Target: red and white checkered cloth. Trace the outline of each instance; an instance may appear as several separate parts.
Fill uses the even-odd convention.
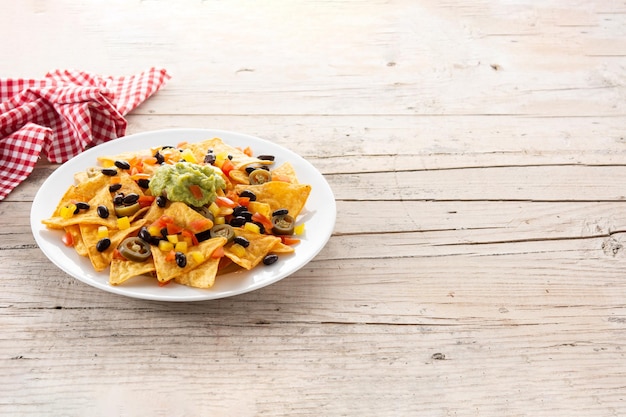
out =
[[[138,74],[118,77],[105,77],[81,71],[59,70],[49,73],[42,79],[0,79],[0,202],[31,173],[37,161],[42,153],[52,163],[63,163],[88,148],[125,135],[127,123],[123,117],[159,89],[170,77],[164,69],[153,68]]]

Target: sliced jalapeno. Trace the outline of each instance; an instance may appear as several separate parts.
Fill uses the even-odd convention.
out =
[[[128,206],[118,205],[115,206],[115,212],[118,218],[119,217],[131,216],[134,214],[138,211],[141,207],[139,203],[135,203],[133,204]]]
[[[214,225],[210,230],[211,237],[223,237],[227,239],[227,243],[233,241],[235,237],[235,234],[233,229],[230,225],[226,224]]]
[[[151,249],[149,244],[145,241],[137,237],[129,237],[124,240],[121,244],[118,249],[121,255],[130,261],[139,262],[145,261],[147,259],[151,256]]]
[[[265,169],[259,168],[253,171],[249,174],[249,178],[250,184],[254,185],[263,184],[267,182],[271,181],[271,173]]]
[[[294,232],[295,222],[292,216],[288,215],[276,215],[272,217],[272,223],[273,225],[272,232],[277,235],[292,235]]]

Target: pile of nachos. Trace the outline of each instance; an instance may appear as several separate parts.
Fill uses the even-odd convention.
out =
[[[293,253],[304,231],[304,223],[297,221],[311,191],[311,185],[299,183],[294,167],[287,161],[276,167],[273,155],[255,154],[249,147],[244,149],[228,145],[219,137],[198,142],[161,146],[134,152],[98,157],[92,168],[75,174],[75,183],[68,188],[50,217],[42,221],[47,228],[63,231],[61,241],[81,256],[88,257],[95,271],[104,271],[109,268],[109,284],[119,285],[137,276],[153,276],[157,284],[162,286],[172,282],[198,288],[211,288],[218,275],[240,269],[248,270],[277,262],[282,255]]]

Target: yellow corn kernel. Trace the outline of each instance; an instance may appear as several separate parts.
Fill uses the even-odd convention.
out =
[[[125,216],[117,219],[118,228],[121,230],[124,230],[130,228],[130,221],[128,217],[126,216]]]
[[[220,209],[215,202],[212,202],[209,206],[209,210],[214,217],[217,217]]]
[[[60,209],[60,215],[62,218],[67,219],[71,218],[76,210],[76,205],[71,203]]]
[[[234,243],[230,248],[231,252],[235,255],[240,258],[242,258],[245,256],[246,250],[245,248],[237,243]]]
[[[160,229],[156,226],[149,226],[148,228],[148,232],[149,232],[151,236],[158,237],[162,236],[161,235]]]
[[[188,249],[188,245],[186,241],[180,241],[176,243],[175,244],[175,251],[179,252],[186,253]]]
[[[99,158],[99,161],[102,166],[102,167],[107,168],[113,167],[115,161],[112,159],[102,157],[104,158]]]
[[[244,229],[254,233],[260,234],[260,228],[257,224],[249,222],[246,222],[244,225]]]
[[[109,237],[109,231],[107,227],[105,226],[99,226],[97,232],[97,238],[100,239],[106,238]]]
[[[223,224],[225,224],[225,217],[219,216],[214,218],[214,225]]]
[[[201,252],[197,251],[193,251],[188,254],[188,257],[191,257],[195,262],[199,264],[203,262],[205,260],[204,256]]]
[[[164,240],[160,240],[158,245],[159,249],[163,252],[169,252],[174,249],[174,244],[171,243],[171,242]]]
[[[181,154],[181,158],[186,161],[192,163],[197,163],[197,160],[191,149],[185,149]]]
[[[302,235],[305,231],[305,224],[303,223],[300,224],[294,227],[294,234],[297,235]]]
[[[175,244],[179,242],[178,235],[167,235],[167,240],[173,244]]]
[[[253,213],[258,212],[258,213],[263,215],[269,219],[271,218],[271,207],[269,204],[255,201],[251,201],[248,205],[248,210]]]

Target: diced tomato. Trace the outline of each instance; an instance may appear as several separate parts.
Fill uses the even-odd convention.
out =
[[[157,229],[161,229],[169,224],[170,224],[174,223],[174,219],[172,217],[165,215],[163,215],[152,224],[152,226],[159,228]]]
[[[155,199],[155,197],[153,196],[142,195],[141,197],[140,195],[138,202],[141,208],[151,206]]]
[[[238,199],[239,197],[237,193],[233,190],[228,190],[225,195],[225,196],[233,201],[233,202],[238,203]]]
[[[168,235],[176,235],[182,232],[184,228],[174,223],[168,223],[166,226]]]
[[[155,165],[157,164],[157,160],[156,157],[152,156],[147,156],[143,158],[142,161],[145,164],[151,165]]]
[[[253,152],[252,150],[249,146],[244,149],[243,148],[243,153],[248,156],[251,157],[253,156]]]
[[[131,178],[135,181],[137,181],[141,179],[150,179],[150,174],[139,172],[137,172],[133,174],[132,173]]]
[[[256,212],[252,215],[252,219],[254,222],[258,222],[262,224],[267,232],[269,232],[272,230],[273,226],[272,222],[264,215],[260,213]]]
[[[272,174],[272,180],[275,181],[279,181],[284,182],[291,183],[291,178],[285,175],[277,174]]]
[[[285,235],[281,235],[280,237],[283,244],[288,245],[294,245],[300,243],[300,239],[298,239]]]
[[[122,255],[118,249],[115,249],[113,253],[113,259],[122,260],[126,260],[126,258]]]
[[[213,226],[213,222],[209,219],[208,218],[205,218],[201,219],[195,219],[190,222],[189,225],[192,231],[196,233],[204,231],[211,228]]]
[[[235,167],[233,163],[232,163],[230,159],[225,159],[221,167],[221,169],[226,176],[229,176],[229,174]]]
[[[248,197],[238,197],[237,201],[240,206],[248,207],[250,200],[250,198]]]
[[[167,262],[171,262],[175,261],[176,255],[176,251],[174,250],[170,250],[172,251],[169,251],[165,258],[165,259]]]
[[[204,195],[202,190],[200,186],[195,184],[193,184],[189,186],[189,190],[192,194],[195,199],[200,200],[202,199]]]
[[[62,238],[62,242],[63,242],[65,246],[70,247],[74,246],[74,239],[72,234],[68,231],[69,232],[66,232]]]
[[[211,258],[216,259],[222,258],[225,254],[224,249],[224,247],[222,246],[216,249],[215,249],[211,255]]]
[[[215,201],[218,207],[222,207],[233,208],[237,206],[237,203],[232,200],[228,197],[218,196]]]
[[[189,240],[191,246],[195,246],[199,244],[197,237],[195,235],[192,231],[186,229],[181,232],[181,233],[184,238]]]

